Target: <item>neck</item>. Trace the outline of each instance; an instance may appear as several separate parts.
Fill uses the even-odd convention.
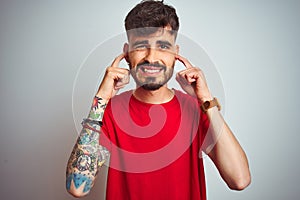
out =
[[[139,87],[133,92],[133,95],[139,100],[146,103],[157,104],[167,103],[168,102],[173,98],[174,94],[173,90],[170,89],[165,86],[163,86],[157,90],[153,91],[143,89],[145,88]]]

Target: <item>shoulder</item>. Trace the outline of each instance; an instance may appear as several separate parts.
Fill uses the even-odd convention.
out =
[[[107,109],[112,109],[110,108],[115,107],[117,109],[127,105],[127,107],[132,96],[132,90],[128,91],[126,91],[114,96],[114,97],[109,100],[107,107]]]
[[[110,99],[105,109],[104,114],[103,121],[107,121],[109,118],[112,122],[113,121],[115,117],[121,116],[129,110],[129,103],[130,99],[132,96],[132,91],[126,91],[116,95]]]
[[[196,98],[185,93],[179,90],[173,89],[175,91],[175,95],[180,104],[184,105],[188,106],[186,105],[193,106],[198,106],[198,103],[197,98]]]
[[[111,100],[112,101],[117,101],[115,102],[119,101],[117,102],[121,101],[125,101],[131,98],[132,96],[133,91],[131,90],[127,91],[125,91],[121,93],[114,96]]]

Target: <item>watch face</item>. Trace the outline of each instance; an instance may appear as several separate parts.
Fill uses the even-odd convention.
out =
[[[203,104],[204,108],[207,109],[209,108],[210,104],[210,102],[209,101],[205,101]]]

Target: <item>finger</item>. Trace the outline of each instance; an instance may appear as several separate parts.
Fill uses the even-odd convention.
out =
[[[128,84],[122,83],[118,84],[117,83],[114,87],[115,90],[118,90],[123,88]]]
[[[178,60],[183,63],[183,64],[186,68],[190,68],[194,66],[185,58],[177,54],[176,56],[175,54],[175,59]]]
[[[129,76],[129,70],[127,69],[115,67],[116,68],[112,67],[108,67],[107,70],[107,74],[109,78],[110,76],[113,80],[117,80],[116,81],[125,77],[126,79],[126,76]]]
[[[120,61],[124,58],[125,58],[125,55],[127,54],[123,53],[121,54],[115,58],[113,62],[112,63],[111,67],[115,67],[114,68],[119,66]]]
[[[186,69],[188,70],[186,70],[183,72],[178,73],[179,76],[190,84],[196,81],[197,81],[197,80],[199,77],[197,73],[193,70],[193,71]],[[189,69],[191,69],[190,67]]]
[[[188,68],[179,72],[178,71],[178,76],[180,76],[183,80],[184,78],[187,82],[191,83],[195,81],[196,81],[195,73],[195,69],[193,66],[192,68]]]
[[[129,83],[129,79],[124,80],[118,81],[117,81],[114,87],[116,89],[120,89],[124,87]]]
[[[185,74],[191,73],[189,72],[194,70],[194,67],[189,67],[191,68],[187,68],[182,70],[178,72],[179,75],[184,76],[185,76]]]
[[[110,71],[114,73],[117,73],[123,75],[129,75],[130,71],[129,73],[129,69],[121,68],[111,68]]]
[[[196,81],[197,80],[193,77],[188,75],[186,75],[186,80],[190,83],[192,83]]]
[[[189,85],[189,82],[186,80],[187,79],[182,76],[178,74],[176,76],[176,80],[179,84],[180,82],[180,85]]]
[[[129,82],[129,78],[130,76],[128,70],[127,73],[122,73],[119,77],[118,82],[122,82],[125,83]]]
[[[199,77],[198,71],[192,70],[193,71],[189,71],[189,72],[185,74],[187,80],[191,83],[196,81]]]
[[[115,88],[118,87],[123,87],[128,84],[130,79],[129,70],[124,71],[126,70],[122,71],[124,72],[118,74],[118,79],[116,81]]]

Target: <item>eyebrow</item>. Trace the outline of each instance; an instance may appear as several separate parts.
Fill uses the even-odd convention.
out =
[[[141,41],[137,41],[133,43],[133,46],[135,46],[143,44],[148,44],[149,43],[148,40],[143,40]]]
[[[165,40],[160,40],[156,41],[156,44],[163,45],[171,46],[173,45],[169,42]],[[137,41],[133,43],[133,46],[135,46],[143,44],[149,44],[149,41],[147,40],[140,40],[142,41]]]
[[[155,43],[157,44],[169,46],[171,46],[173,45],[169,42],[165,40],[159,40]]]

